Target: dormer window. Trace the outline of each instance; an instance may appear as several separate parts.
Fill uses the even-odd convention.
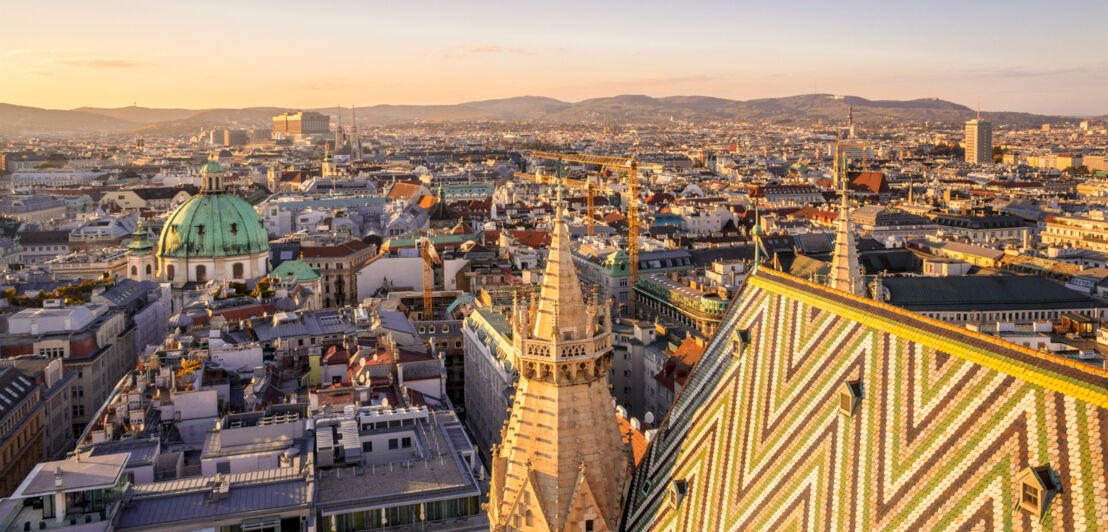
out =
[[[1049,509],[1049,505],[1055,495],[1061,493],[1060,483],[1056,473],[1048,464],[1037,467],[1028,467],[1017,476],[1018,498],[1017,508],[1029,513],[1040,522],[1044,519]]]
[[[737,357],[741,355],[745,346],[750,343],[750,334],[749,330],[736,330],[732,338],[732,356]]]
[[[237,223],[231,223],[230,226],[230,233],[234,235],[235,234],[237,234],[238,230]]]
[[[862,385],[860,380],[853,380],[845,383],[840,391],[839,398],[839,404],[840,412],[848,417],[852,417],[861,401],[862,395]]]
[[[197,234],[201,236],[205,234],[205,229],[203,224],[196,225],[197,229]]]
[[[669,503],[672,510],[677,511],[688,490],[688,482],[682,478],[678,480],[673,480],[671,483],[668,491]]]

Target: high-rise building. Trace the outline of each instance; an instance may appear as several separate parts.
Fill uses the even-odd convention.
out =
[[[329,133],[329,116],[320,113],[308,111],[304,112],[290,113],[286,112],[273,118],[273,133],[283,135],[324,135]]]
[[[992,161],[992,128],[990,122],[982,120],[979,118],[966,122],[965,131],[965,161],[974,164],[990,164]]]
[[[607,382],[612,353],[610,308],[595,297],[583,297],[570,246],[568,227],[560,205],[550,249],[550,253],[538,300],[532,299],[528,308],[521,308],[517,298],[512,309],[514,365],[519,369],[519,381],[500,445],[492,449],[492,470],[488,514],[493,530],[615,530],[619,526],[623,495],[633,465],[629,447],[625,445]]]

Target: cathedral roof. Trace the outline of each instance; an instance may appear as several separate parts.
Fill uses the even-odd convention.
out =
[[[1005,523],[977,521],[989,529],[1029,528],[1041,518],[1011,509],[1028,467],[1046,467],[1062,490],[1043,511],[1043,523],[1058,529],[1085,529],[1088,508],[1108,509],[1103,497],[1082,487],[1108,482],[1108,464],[1103,459],[1103,427],[1108,419],[1108,371],[1071,359],[1044,353],[762,267],[748,278],[684,389],[664,419],[632,481],[622,526],[638,530],[652,523],[697,523],[702,529],[777,529],[800,517],[822,529],[927,530],[973,523],[994,509],[1013,519]],[[838,513],[836,507],[801,503],[842,499],[850,515]],[[809,508],[804,516],[780,514],[786,506]],[[669,497],[676,486],[688,494],[680,502]],[[1078,439],[1073,434],[1098,435]]]

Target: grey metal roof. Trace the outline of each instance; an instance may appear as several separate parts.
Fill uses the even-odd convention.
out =
[[[151,463],[158,451],[160,444],[156,438],[148,439],[126,440],[106,442],[93,445],[89,450],[89,456],[94,457],[126,452],[131,454],[126,464],[128,467]]]
[[[117,528],[136,528],[145,529],[156,526],[164,526],[178,522],[215,518],[271,509],[285,509],[309,504],[311,500],[311,491],[307,482],[301,478],[278,482],[252,485],[232,485],[225,498],[218,500],[209,499],[209,490],[136,497],[122,507],[117,523]]]
[[[916,311],[966,310],[971,311],[1034,309],[1102,308],[1108,306],[1087,296],[1046,279],[1033,276],[996,275],[992,276],[906,277],[890,277],[883,280],[885,286],[890,292],[890,304]]]

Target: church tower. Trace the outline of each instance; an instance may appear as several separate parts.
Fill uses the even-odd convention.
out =
[[[154,243],[150,241],[148,231],[143,227],[141,217],[136,229],[132,234],[132,242],[127,245],[128,251],[127,257],[128,263],[127,269],[128,273],[128,278],[136,281],[157,280],[157,274],[155,266]]]
[[[595,297],[583,297],[572,256],[569,233],[559,200],[557,218],[540,292],[521,308],[518,297],[512,307],[514,363],[520,374],[511,412],[502,431],[502,443],[492,449],[490,498],[487,509],[492,531],[517,530],[618,530],[625,488],[631,472],[632,459],[620,433],[608,381],[612,353],[610,308]]]

